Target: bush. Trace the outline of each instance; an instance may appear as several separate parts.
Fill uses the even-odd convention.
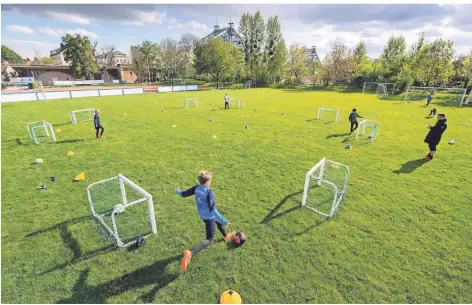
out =
[[[4,90],[8,87],[7,86],[6,84],[2,82],[1,85],[1,90]]]

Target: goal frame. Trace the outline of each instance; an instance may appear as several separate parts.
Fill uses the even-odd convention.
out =
[[[310,169],[306,175],[304,188],[302,201],[301,206],[309,209],[315,212],[328,218],[332,218],[337,212],[339,205],[341,201],[344,197],[347,187],[347,183],[349,176],[349,168],[347,165],[333,161],[324,158],[317,163],[314,167]],[[333,200],[331,209],[329,215],[312,207],[307,204],[308,192],[310,185],[310,180],[312,179],[318,180],[317,181],[318,186],[323,186],[322,184],[324,183],[331,187],[334,192]],[[345,177],[343,183],[340,189],[335,183],[330,181],[323,178],[324,168],[328,165],[336,165],[340,168],[345,169]],[[320,169],[318,176],[313,176],[318,169]]]
[[[455,90],[458,91],[457,95],[460,95],[460,99],[458,103],[459,107],[463,104],[466,95],[467,89],[463,88],[455,88],[435,87],[429,87],[413,86],[409,86],[406,91],[405,95],[404,100],[408,102],[407,100],[410,89],[415,90],[425,90],[423,91],[429,90],[433,95],[440,91],[444,93],[444,91],[451,91]]]
[[[183,105],[184,103],[184,108],[188,108],[189,102],[194,102],[195,106],[198,107],[198,98],[186,98],[185,100],[184,98]]]
[[[236,104],[237,102],[238,107],[234,107],[237,108],[244,108],[244,100],[242,99],[234,98],[230,98],[229,102],[230,104],[230,108],[233,108],[233,104]]]
[[[376,95],[378,98],[382,98],[388,96],[388,91],[386,85],[383,83],[379,83],[377,86],[376,91]]]
[[[42,92],[43,96],[43,98],[46,104],[48,104],[48,102],[46,94],[44,88],[42,84],[42,81],[37,81],[38,85]]]
[[[336,116],[335,121],[336,123],[340,121],[340,117],[341,111],[336,109],[322,108],[318,108],[317,119],[318,120],[322,120],[323,118],[323,113],[324,111],[331,112],[336,112]]]
[[[45,120],[41,120],[41,121],[27,123],[26,126],[30,139],[32,139],[35,143],[35,144],[39,145],[40,143],[36,135],[36,134],[35,130],[42,129],[43,129],[45,133],[47,138],[51,137],[52,138],[54,142],[56,142],[56,138],[54,130],[51,124]],[[30,128],[30,125],[37,124],[37,123],[41,123],[41,125]]]
[[[460,106],[460,107],[465,106],[472,106],[472,89],[471,89],[468,96],[464,99],[461,101]]]
[[[69,114],[70,122],[75,125],[77,125],[78,122],[81,122],[90,121],[94,119],[94,113],[95,109],[93,108],[86,108],[88,109],[74,110],[69,112]],[[75,114],[79,112],[89,112],[89,118],[84,120],[77,120]]]
[[[377,85],[376,87],[377,89],[379,84],[380,84],[384,85],[386,89],[387,95],[390,94],[394,94],[396,90],[397,83],[378,82],[364,82],[363,85],[362,93],[365,93],[365,89],[366,85],[370,84]],[[388,87],[390,86],[388,85],[393,85],[393,87],[391,91],[391,93],[389,93]]]
[[[256,82],[252,80],[250,80],[246,82],[244,88],[245,89],[255,88],[256,86]]]
[[[116,246],[122,248],[127,247],[136,242],[136,239],[124,244],[120,238],[117,225],[116,224],[115,215],[134,205],[147,201],[149,213],[152,233],[140,237],[147,238],[153,234],[157,234],[157,228],[155,218],[152,195],[151,195],[143,189],[121,174],[118,174],[117,176],[103,180],[90,184],[87,188],[87,195],[92,215],[107,231],[113,239]],[[116,204],[111,210],[101,215],[97,214],[94,207],[90,190],[93,186],[115,180],[119,180],[121,194],[122,196],[122,202],[121,202],[123,210],[119,211]],[[128,202],[126,197],[125,184],[132,188],[143,196],[143,198]],[[102,218],[110,215],[112,223],[112,228]]]
[[[378,121],[368,120],[364,120],[359,123],[356,133],[356,140],[358,140],[360,135],[364,135],[366,130],[366,127],[371,127],[371,128],[376,130],[375,132],[373,131],[374,136],[370,138],[370,142],[371,142],[375,141],[378,137],[379,133],[380,124]]]

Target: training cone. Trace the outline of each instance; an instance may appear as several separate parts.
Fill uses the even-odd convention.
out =
[[[345,146],[345,149],[349,149],[353,148],[349,145]]]
[[[125,111],[124,116],[127,116],[127,113]]]
[[[61,132],[61,129],[57,128],[56,129],[55,131],[57,132]]]
[[[173,128],[177,127],[174,123],[172,126],[173,127],[175,127]]]
[[[67,154],[67,156],[73,156],[74,154],[74,152],[70,151],[68,151]]]
[[[339,168],[339,165],[335,164],[334,164],[329,165],[333,168]]]
[[[213,134],[212,139],[217,139],[216,135],[214,135]]]
[[[83,181],[85,178],[85,173],[83,172],[79,174],[75,177],[75,179],[73,180],[78,181]]]
[[[228,291],[223,292],[220,298],[220,304],[242,304],[242,300],[240,295],[235,291],[231,290],[228,290]]]

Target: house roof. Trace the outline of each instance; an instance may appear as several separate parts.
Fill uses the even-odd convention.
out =
[[[66,65],[40,65],[16,64],[10,64],[10,66],[14,69],[18,69],[18,68],[22,69],[41,70],[68,70],[70,66]]]
[[[206,40],[211,37],[218,37],[222,39],[222,40],[226,42],[230,42],[234,45],[239,48],[243,47],[242,39],[238,32],[231,26],[221,28],[218,26],[216,26],[212,33],[211,33],[202,39],[202,40]]]
[[[127,54],[124,53],[120,51],[115,51],[112,53],[116,56],[123,57],[127,57]],[[103,58],[106,56],[103,53],[99,55],[98,54],[97,58]]]

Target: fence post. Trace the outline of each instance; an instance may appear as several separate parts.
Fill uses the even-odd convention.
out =
[[[39,101],[39,99],[38,92],[35,92],[37,100]]]
[[[98,93],[98,96],[101,97],[100,93],[100,89],[97,89]]]
[[[69,92],[70,98],[74,98],[72,96],[72,91],[70,89]]]
[[[122,95],[125,95],[124,90],[124,88],[122,88]]]

